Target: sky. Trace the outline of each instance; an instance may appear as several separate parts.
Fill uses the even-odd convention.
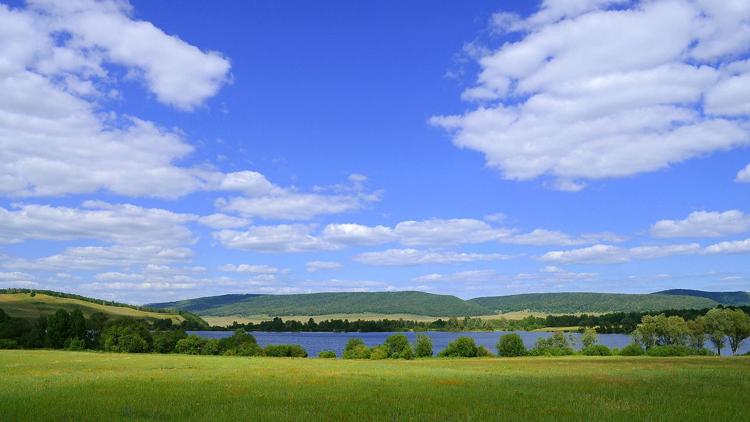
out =
[[[533,292],[583,291],[645,293],[672,288],[750,291],[750,3],[743,1],[677,0],[651,1],[587,0],[466,2],[462,1],[176,1],[0,1],[0,286],[58,290],[135,304],[231,293],[285,293],[418,290],[467,298]]]

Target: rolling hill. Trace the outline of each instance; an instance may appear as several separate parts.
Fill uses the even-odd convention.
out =
[[[322,293],[283,295],[225,295],[192,299],[175,302],[150,304],[151,307],[187,310],[206,317],[251,316],[310,316],[340,314],[348,315],[369,313],[383,315],[406,314],[435,317],[494,315],[500,313],[527,311],[543,313],[595,313],[657,311],[671,309],[700,309],[713,307],[720,303],[710,297],[700,297],[696,295],[659,294],[565,293],[540,293],[478,298],[466,300],[453,296],[411,291],[401,292],[370,292]],[[710,293],[718,298],[722,293]]]
[[[60,309],[71,311],[78,307],[87,319],[93,313],[102,312],[113,317],[127,317],[152,320],[159,319],[170,319],[175,323],[180,323],[186,318],[177,312],[165,310],[145,310],[133,306],[56,292],[48,292],[44,293],[36,291],[32,297],[30,292],[19,292],[19,290],[13,290],[0,291],[0,308],[11,317],[27,319],[36,319],[43,315],[49,315]],[[193,314],[192,318],[197,318]]]
[[[699,297],[710,299],[720,304],[736,306],[750,305],[750,293],[745,291],[725,292],[713,292],[685,289],[673,289],[657,292],[654,294],[667,295],[675,295]]]
[[[476,316],[486,314],[486,309],[479,305],[467,302],[455,296],[433,294],[414,291],[402,292],[367,292],[321,293],[283,295],[261,295],[244,298],[232,303],[227,303],[211,308],[192,309],[200,315],[211,316],[223,316],[236,315],[243,316],[266,315],[270,316],[348,314],[374,313],[385,314],[410,314],[440,317],[449,316]],[[185,307],[195,303],[204,304],[210,302],[214,298],[200,298],[189,302]],[[181,307],[180,302],[168,304],[178,309],[190,309]],[[148,306],[159,307],[160,304],[152,304]],[[218,302],[225,302],[222,298]]]
[[[590,312],[595,313],[618,312],[631,312],[654,311],[670,309],[695,309],[710,308],[718,305],[716,301],[703,297],[654,294],[623,294],[601,293],[534,293],[505,296],[482,297],[469,300],[469,302],[479,305],[487,309],[492,313],[500,313],[526,310],[549,313],[571,313]]]

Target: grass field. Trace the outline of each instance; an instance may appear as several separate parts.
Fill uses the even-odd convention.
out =
[[[660,358],[589,357],[443,360],[433,359],[410,361],[355,361],[310,359],[217,357],[202,356],[113,354],[86,352],[0,350],[0,420],[283,420],[303,421],[366,420],[612,420],[748,420],[747,398],[750,394],[750,358]]]
[[[178,314],[143,311],[123,306],[104,305],[72,298],[57,297],[39,293],[32,297],[28,294],[22,293],[15,294],[0,294],[0,308],[13,318],[37,319],[39,316],[52,314],[58,309],[64,309],[68,311],[79,308],[86,318],[96,312],[102,312],[114,316],[121,316],[137,318],[172,319],[174,323],[179,323],[185,319]]]
[[[365,313],[341,314],[312,315],[298,315],[286,316],[280,317],[284,320],[294,320],[306,322],[309,318],[313,318],[317,322],[325,320],[338,319],[346,319],[353,321],[358,319],[365,320],[400,319],[424,322],[431,322],[440,318],[447,321],[450,317],[436,317],[420,315],[406,314],[389,314]],[[212,326],[226,326],[230,325],[235,321],[242,324],[251,323],[255,324],[272,319],[274,317],[265,315],[253,316],[229,315],[231,316],[200,316]],[[537,312],[521,311],[502,314],[477,316],[473,318],[492,319],[498,319],[503,318],[509,320],[520,320],[528,316],[543,317],[547,316],[548,314]]]

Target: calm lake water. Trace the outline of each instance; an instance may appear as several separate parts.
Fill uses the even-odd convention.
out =
[[[252,332],[261,347],[270,344],[298,344],[305,348],[311,357],[316,357],[321,350],[334,350],[340,358],[347,340],[354,337],[362,339],[369,346],[375,346],[383,343],[388,336],[396,333],[390,332],[370,332],[366,333],[350,332],[345,333],[333,332]],[[501,336],[510,332],[443,332],[433,331],[423,333],[431,336],[433,343],[433,352],[436,354],[447,346],[451,341],[460,336],[473,337],[478,345],[482,345],[492,352],[496,352],[495,346]],[[632,336],[623,334],[599,334],[599,343],[612,348],[622,348],[632,342]],[[549,337],[553,333],[531,332],[515,332],[521,336],[527,348],[531,348],[539,337]],[[191,331],[190,334],[196,334],[208,338],[224,338],[232,335],[234,331]],[[750,340],[746,340],[738,352],[744,353],[750,350]],[[575,347],[580,349],[580,333],[570,333],[576,341]],[[414,342],[417,333],[411,332],[404,332],[410,341]],[[722,354],[731,354],[727,347]],[[708,349],[712,347],[707,344]]]

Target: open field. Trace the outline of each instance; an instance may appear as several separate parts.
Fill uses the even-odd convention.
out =
[[[0,350],[0,412],[5,420],[339,420],[487,420],[512,419],[575,420],[747,420],[747,398],[750,393],[750,358],[662,358],[589,357],[547,358],[432,359],[411,361],[350,361],[342,360],[115,354],[83,352]]]
[[[431,322],[439,319],[448,320],[450,316],[438,317],[426,316],[422,315],[404,314],[357,313],[351,313],[349,314],[340,313],[336,314],[316,315],[300,315],[282,316],[282,320],[295,320],[304,322],[312,318],[317,322],[325,320],[338,319],[347,319],[351,321],[358,320],[380,320],[387,319],[396,320],[400,319],[424,322]],[[235,321],[242,324],[251,323],[255,324],[273,319],[273,316],[263,315],[251,316],[232,315],[228,316],[200,316],[212,326],[225,326],[230,325]],[[520,320],[528,316],[543,317],[547,316],[548,314],[538,312],[522,311],[501,314],[477,316],[472,318],[491,319],[497,319],[504,318],[510,320]]]
[[[135,309],[123,306],[117,306],[105,305],[72,298],[57,297],[39,293],[32,297],[28,294],[22,293],[14,294],[0,294],[0,308],[13,318],[37,319],[39,316],[52,314],[58,309],[64,309],[70,312],[78,307],[87,319],[95,312],[102,312],[114,316],[122,316],[136,318],[172,319],[174,323],[179,323],[185,319],[179,314],[150,312]]]

